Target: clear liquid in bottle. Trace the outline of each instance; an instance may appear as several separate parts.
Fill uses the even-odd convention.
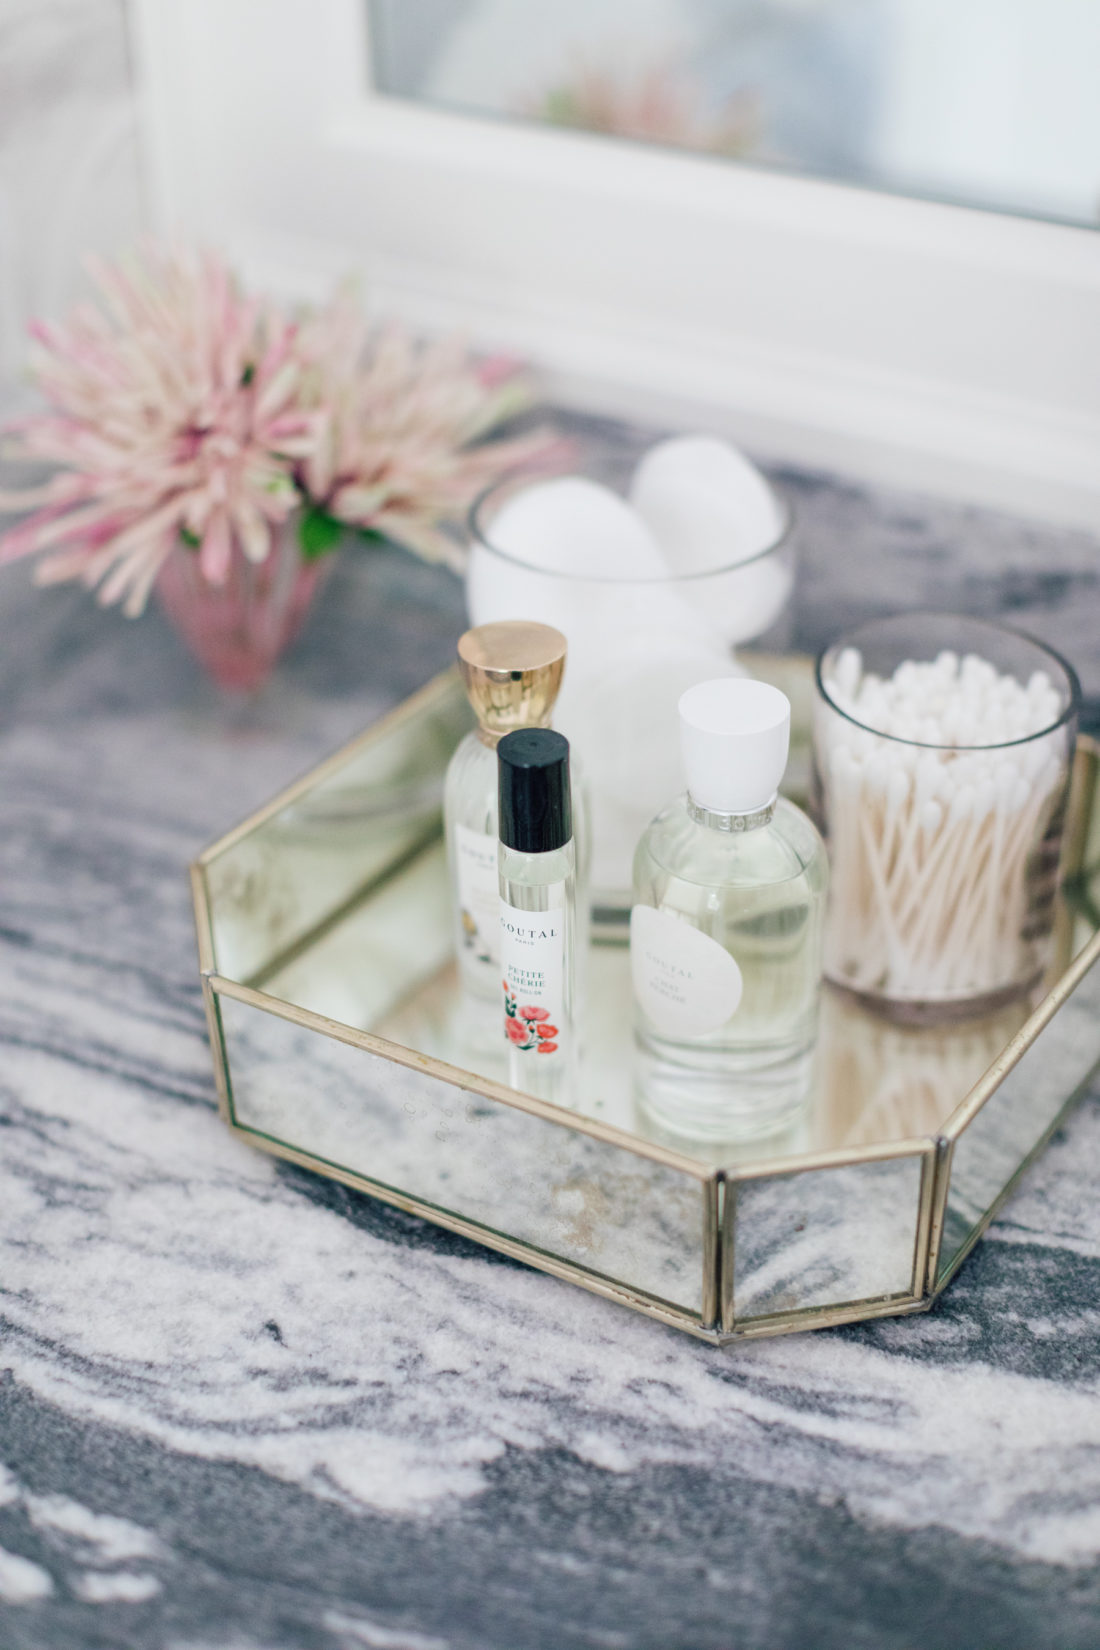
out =
[[[793,804],[774,795],[786,761],[790,708],[782,694],[764,684],[733,678],[692,688],[680,702],[690,791],[656,816],[635,853],[631,962],[636,1010],[637,1081],[640,1106],[666,1130],[687,1137],[729,1141],[774,1133],[789,1124],[809,1095],[818,1015],[827,862],[823,843],[811,822]]]

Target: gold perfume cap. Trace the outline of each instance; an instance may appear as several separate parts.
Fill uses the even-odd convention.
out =
[[[481,737],[493,745],[501,736],[516,729],[547,725],[561,684],[567,647],[566,639],[557,629],[534,622],[506,620],[469,629],[458,641],[458,658],[467,695],[478,719]]]

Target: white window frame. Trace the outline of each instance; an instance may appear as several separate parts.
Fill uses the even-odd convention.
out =
[[[378,94],[371,85],[366,0],[131,0],[150,213],[154,228],[223,246],[250,278],[280,292],[317,298],[348,271],[361,271],[372,307],[431,331],[460,327],[479,345],[507,349],[535,362],[558,400],[591,409],[723,430],[768,458],[822,466],[1095,528],[1100,521],[1100,233],[922,201],[597,137],[444,112]]]

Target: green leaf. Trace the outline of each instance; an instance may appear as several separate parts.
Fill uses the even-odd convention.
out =
[[[201,537],[182,525],[179,530],[179,534],[183,543],[192,549],[199,549],[202,541]]]
[[[369,544],[384,545],[388,543],[387,535],[374,528],[361,526],[355,530],[362,541]]]
[[[339,546],[346,529],[343,523],[319,507],[314,506],[307,509],[302,516],[299,525],[299,543],[303,559],[312,562],[333,551]]]

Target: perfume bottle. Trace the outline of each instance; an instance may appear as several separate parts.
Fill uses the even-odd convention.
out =
[[[655,817],[636,850],[631,925],[631,971],[636,1010],[639,1100],[651,1117],[671,1132],[700,1139],[735,1140],[773,1133],[789,1124],[808,1094],[818,1012],[827,863],[823,841],[808,817],[776,794],[788,756],[790,705],[784,694],[770,685],[738,677],[700,683],[679,700],[681,750],[689,791]]]
[[[574,1103],[578,1053],[575,1020],[576,889],[568,740],[551,729],[527,729],[506,735],[497,747],[499,790],[499,882],[500,970],[503,993],[503,1033],[509,1053],[509,1081],[513,1087],[565,1106]]]
[[[499,885],[498,880],[498,740],[512,729],[547,725],[562,680],[566,651],[565,636],[549,626],[525,622],[499,622],[467,630],[458,643],[459,668],[479,725],[461,741],[451,760],[445,781],[444,812],[456,950],[464,1008],[464,1031],[467,1041],[500,1053]]]

